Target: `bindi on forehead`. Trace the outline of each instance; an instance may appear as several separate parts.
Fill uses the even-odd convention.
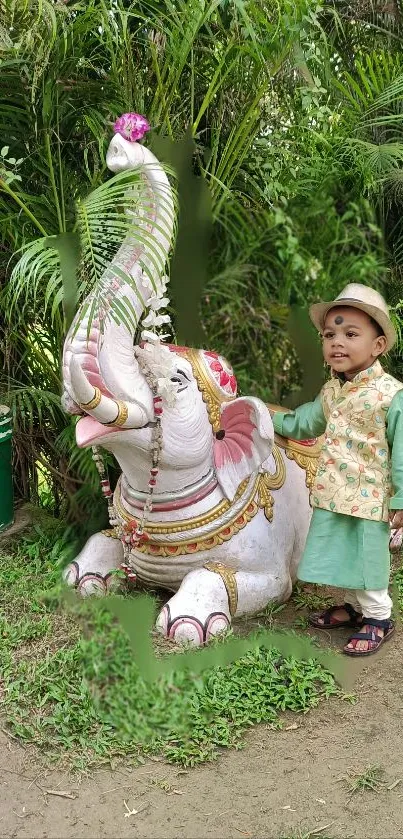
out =
[[[361,329],[369,323],[370,321],[369,315],[353,307],[339,307],[337,306],[328,311],[325,319],[324,328],[330,328],[333,326],[343,326],[343,328],[352,327]]]

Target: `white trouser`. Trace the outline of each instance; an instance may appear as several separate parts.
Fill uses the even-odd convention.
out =
[[[388,589],[380,590],[354,590],[350,589],[345,592],[345,602],[350,604],[357,611],[363,614],[364,617],[372,618],[382,620],[390,618],[392,606],[392,601],[388,593]]]

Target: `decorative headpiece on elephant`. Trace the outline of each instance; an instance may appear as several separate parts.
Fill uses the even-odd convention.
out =
[[[157,625],[166,636],[199,644],[230,625],[233,615],[252,614],[274,599],[288,598],[311,516],[305,471],[275,445],[270,411],[262,401],[250,396],[238,397],[235,375],[227,361],[215,352],[167,344],[155,330],[166,326],[169,318],[161,312],[167,303],[165,270],[174,229],[174,203],[167,175],[149,150],[117,133],[111,142],[106,161],[113,172],[140,167],[150,193],[152,213],[142,219],[147,230],[154,238],[152,252],[148,254],[146,234],[138,241],[129,234],[102,278],[102,308],[94,312],[94,296],[84,301],[67,336],[63,353],[64,406],[69,412],[85,414],[76,424],[77,445],[92,447],[110,512],[111,530],[93,535],[64,575],[83,594],[107,592],[118,579],[113,570],[123,567],[130,581],[176,592],[158,616]],[[104,469],[100,447],[112,452],[123,471],[113,495]],[[111,307],[128,306],[133,315],[131,329],[126,318],[120,322],[107,311]],[[139,322],[143,327],[141,343],[133,345]]]

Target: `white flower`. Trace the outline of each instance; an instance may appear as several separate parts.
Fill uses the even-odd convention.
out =
[[[169,407],[173,407],[175,405],[177,393],[178,383],[172,382],[170,378],[164,377],[157,380],[158,393],[163,399]]]
[[[142,284],[147,288],[151,289],[155,295],[159,298],[163,296],[166,290],[169,279],[167,276],[161,277],[163,278],[157,277],[152,279],[147,271],[143,270],[142,275]]]
[[[148,302],[149,308],[155,311],[165,308],[169,305],[169,298],[165,297],[152,296]]]
[[[153,344],[161,342],[171,338],[171,335],[168,333],[157,334],[157,333],[147,329],[143,329],[141,333],[141,340],[146,343],[149,342]]]
[[[142,325],[147,328],[149,327],[153,327],[156,325],[155,321],[155,317],[154,313],[149,313],[142,321]]]
[[[146,271],[143,271],[141,277],[141,283],[144,287],[145,288],[152,290],[154,290],[153,284],[151,278]]]
[[[166,275],[162,276],[164,277],[158,279],[157,282],[157,296],[159,297],[163,296],[166,290],[168,282],[169,282],[169,277]]]
[[[158,336],[154,333],[144,330],[141,337],[146,336],[144,340],[149,341],[147,336],[152,335],[153,339],[150,343],[146,343],[144,349],[137,347],[135,351],[136,355],[140,363],[143,362],[147,369],[154,375],[161,378],[170,378],[176,368],[175,361],[175,356],[170,352],[168,348],[162,345]]]
[[[158,334],[153,332],[146,329],[142,331],[141,336],[142,340],[146,342],[155,343],[159,342],[160,338]]]
[[[159,315],[152,311],[147,315],[147,317],[143,319],[142,324],[144,326],[147,328],[150,327],[157,327],[171,322],[169,315]]]

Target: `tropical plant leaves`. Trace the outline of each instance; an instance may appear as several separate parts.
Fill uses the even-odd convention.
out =
[[[399,271],[403,252],[401,151],[402,133],[401,98],[403,65],[400,48],[401,24],[382,13],[372,14],[364,3],[351,15],[350,3],[313,5],[307,0],[258,0],[174,0],[75,0],[74,4],[2,1],[0,16],[2,91],[0,99],[0,131],[10,159],[22,162],[15,168],[5,162],[0,168],[0,269],[6,283],[0,310],[1,349],[6,373],[1,382],[4,397],[14,401],[22,432],[18,439],[19,464],[30,462],[30,477],[35,473],[34,449],[52,465],[54,488],[65,486],[57,471],[60,454],[54,441],[71,423],[55,406],[61,391],[60,357],[66,326],[63,309],[66,304],[59,254],[47,245],[70,232],[80,237],[81,255],[76,277],[78,302],[92,289],[92,310],[96,310],[106,295],[108,264],[126,235],[145,245],[151,257],[143,269],[151,271],[158,259],[158,249],[136,213],[141,186],[133,175],[131,182],[107,177],[105,157],[115,117],[131,109],[147,115],[156,134],[176,140],[190,130],[195,141],[194,172],[208,183],[212,199],[213,228],[203,306],[204,343],[226,353],[235,365],[241,389],[279,400],[298,384],[298,362],[285,330],[288,307],[338,290],[353,277],[378,286],[387,266]],[[133,326],[133,313],[126,299],[112,315]],[[394,300],[398,303],[399,285],[395,283]],[[125,187],[134,187],[129,201]],[[82,469],[77,459],[71,468]]]

